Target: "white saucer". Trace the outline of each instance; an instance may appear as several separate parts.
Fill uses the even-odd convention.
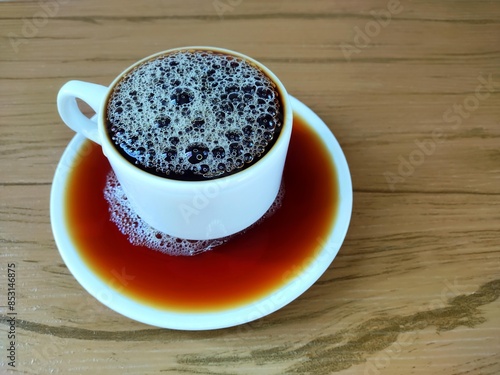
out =
[[[329,152],[337,171],[339,194],[339,201],[337,217],[321,250],[313,261],[296,276],[281,288],[251,303],[238,307],[215,312],[181,313],[153,307],[132,299],[126,295],[112,289],[95,274],[83,261],[68,233],[65,221],[64,193],[71,168],[78,163],[78,159],[86,155],[81,149],[86,139],[78,133],[69,143],[58,165],[54,178],[51,193],[50,209],[52,228],[57,246],[65,264],[80,284],[92,295],[106,306],[125,316],[140,322],[159,327],[186,330],[203,330],[225,328],[249,322],[267,315],[285,306],[306,291],[324,273],[336,256],[346,235],[351,217],[353,196],[351,178],[347,162],[339,144],[325,123],[309,107],[292,97],[293,110],[320,136]]]

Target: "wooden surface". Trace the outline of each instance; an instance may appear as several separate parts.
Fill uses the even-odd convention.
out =
[[[16,366],[13,373],[26,374],[388,374],[500,374],[500,1],[302,1],[227,0],[203,1],[115,1],[21,0],[0,2],[0,152],[2,160],[0,176],[0,306],[7,306],[8,263],[16,264]],[[182,45],[213,45],[238,50],[263,62],[280,77],[290,92],[313,109],[331,128],[344,150],[350,165],[354,187],[354,206],[351,227],[338,256],[320,280],[298,299],[276,313],[243,326],[214,331],[187,332],[158,329],[124,318],[95,301],[72,277],[58,253],[50,229],[49,194],[55,166],[73,134],[59,119],[55,103],[58,88],[72,78],[108,85],[123,68],[151,53]],[[9,373],[7,308],[0,308],[0,374]]]

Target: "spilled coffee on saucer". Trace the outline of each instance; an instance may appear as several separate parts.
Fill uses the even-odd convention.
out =
[[[127,160],[143,170],[161,177],[189,181],[211,179],[231,175],[250,166],[262,158],[272,147],[279,135],[283,124],[282,102],[276,86],[264,72],[249,62],[238,57],[210,51],[185,50],[163,55],[147,61],[127,73],[115,87],[108,100],[106,124],[108,133],[116,148]]]

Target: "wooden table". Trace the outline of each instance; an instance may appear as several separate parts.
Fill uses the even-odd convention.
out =
[[[203,1],[115,1],[21,0],[0,2],[0,150],[2,158],[0,228],[0,307],[1,373],[40,374],[377,374],[500,374],[500,52],[500,1],[303,1],[225,0]],[[74,78],[107,85],[124,67],[153,52],[184,45],[214,45],[243,52],[265,63],[281,78],[291,94],[300,99],[324,119],[341,144],[351,167],[354,189],[353,217],[348,235],[336,259],[319,281],[298,299],[277,312],[243,326],[213,331],[189,332],[153,328],[118,315],[90,296],[69,273],[55,246],[49,221],[49,194],[55,166],[73,134],[60,120],[54,100],[62,83]],[[8,267],[15,263],[15,370],[9,364]]]

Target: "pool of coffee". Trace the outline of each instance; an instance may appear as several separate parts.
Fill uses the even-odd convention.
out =
[[[69,178],[65,198],[67,227],[79,253],[86,264],[111,288],[137,301],[161,309],[183,312],[202,312],[217,311],[246,304],[272,292],[290,281],[307,267],[321,249],[330,232],[336,218],[339,201],[338,188],[338,176],[328,151],[322,140],[306,122],[294,114],[294,127],[284,172],[284,183],[285,191],[281,207],[276,213],[262,222],[239,234],[234,235],[231,240],[209,251],[193,256],[171,256],[146,247],[132,245],[111,220],[103,192],[110,167],[99,146],[89,147],[91,152],[74,166]]]

